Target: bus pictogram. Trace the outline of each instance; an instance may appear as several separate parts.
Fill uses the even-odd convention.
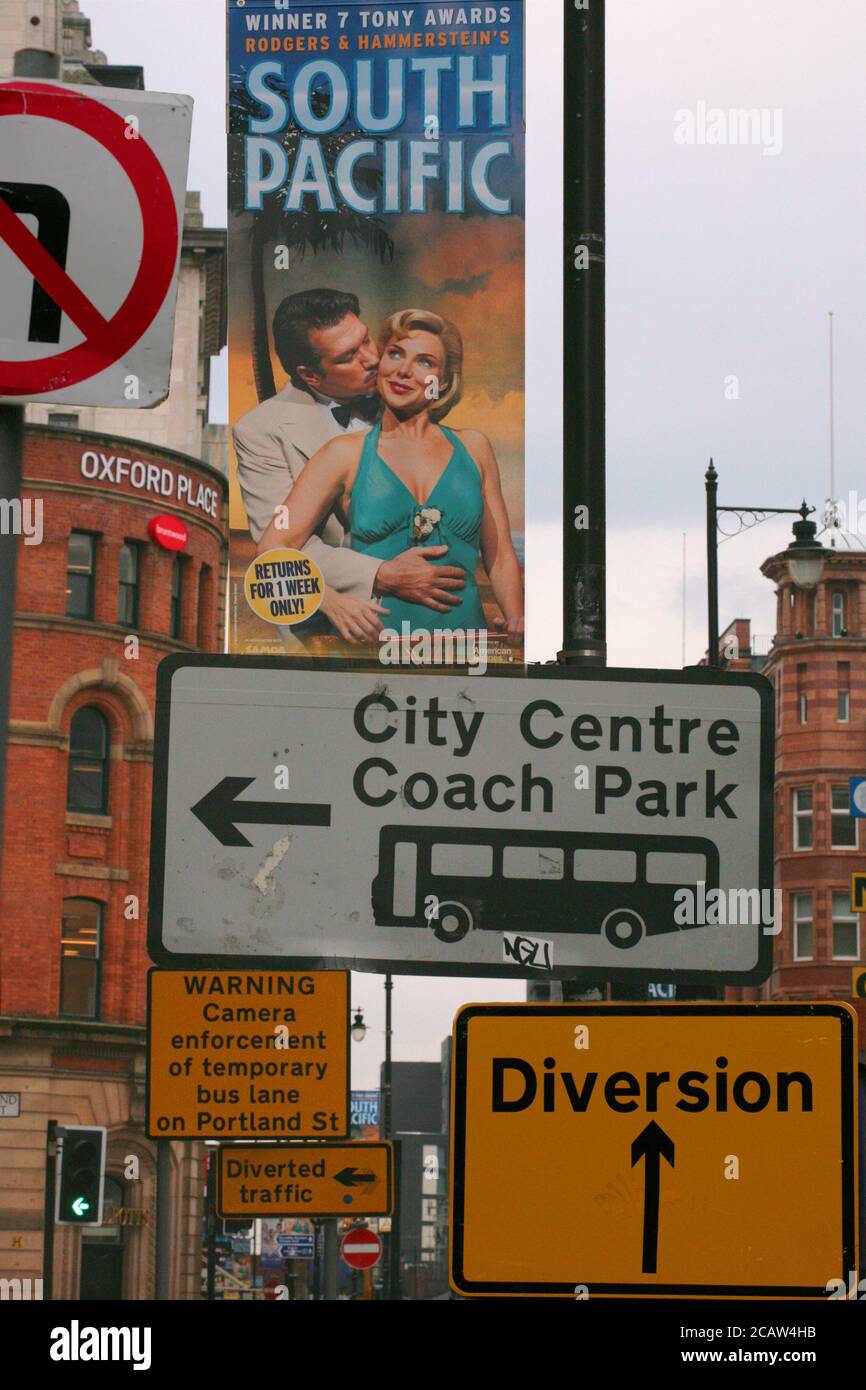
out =
[[[473,929],[511,931],[540,920],[546,931],[603,935],[612,946],[628,950],[646,937],[686,929],[674,919],[676,891],[703,883],[707,892],[720,884],[718,847],[704,837],[478,829],[389,825],[380,829],[379,870],[372,884],[372,906],[377,926],[426,927],[443,943],[458,943]]]

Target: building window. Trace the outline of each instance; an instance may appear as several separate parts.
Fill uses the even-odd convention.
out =
[[[52,427],[71,428],[77,428],[79,420],[78,413],[54,412],[49,412],[47,424]]]
[[[808,722],[808,704],[807,695],[801,691],[799,698],[799,721],[802,725]]]
[[[182,635],[182,605],[184,570],[184,562],[181,556],[175,556],[172,565],[171,594],[171,621],[170,634],[173,638],[180,639]]]
[[[793,926],[794,960],[809,960],[813,958],[813,901],[812,894],[793,894]]]
[[[110,741],[108,722],[100,710],[89,706],[78,709],[71,721],[67,798],[67,810],[93,814],[106,814],[108,807]]]
[[[69,536],[67,557],[66,616],[91,620],[93,617],[93,611],[96,537],[90,533],[74,531]]]
[[[850,813],[850,804],[849,787],[845,785],[831,787],[831,847],[840,849],[857,848],[857,821]]]
[[[805,662],[797,664],[797,678],[799,722],[804,725],[808,720],[808,697],[805,689],[807,669]]]
[[[849,722],[850,718],[850,662],[837,662],[837,722]]]
[[[817,615],[818,593],[816,588],[811,595],[811,632],[814,636],[817,632]]]
[[[121,547],[120,556],[118,621],[121,625],[133,627],[138,626],[139,608],[140,544],[127,541]]]
[[[810,850],[813,845],[813,794],[811,788],[799,788],[794,790],[793,797],[794,832],[794,850]]]
[[[859,960],[859,915],[852,910],[849,895],[844,893],[833,893],[832,898],[833,909],[832,928],[832,959],[842,959]]]
[[[847,635],[845,617],[845,594],[841,591],[835,591],[832,596],[832,637],[837,638]]]
[[[67,898],[63,904],[61,943],[61,990],[60,1015],[88,1018],[97,1018],[99,1007],[99,977],[102,919],[102,904],[92,900],[80,898]]]
[[[211,645],[209,638],[209,615],[210,603],[211,567],[203,564],[199,573],[197,615],[197,644],[200,649],[209,650]]]

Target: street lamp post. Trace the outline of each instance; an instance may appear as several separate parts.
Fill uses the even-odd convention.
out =
[[[786,553],[786,561],[791,578],[798,587],[811,588],[817,583],[823,570],[824,549],[816,539],[817,526],[807,519],[816,509],[808,507],[804,500],[800,508],[795,509],[748,506],[718,506],[718,474],[711,459],[705,476],[706,490],[706,516],[708,615],[708,664],[710,668],[718,668],[722,665],[719,656],[718,571],[718,550],[720,533],[726,539],[761,524],[772,515],[797,515],[802,519],[794,525],[794,539]],[[738,525],[736,531],[724,533],[718,519],[723,513],[737,517]]]
[[[400,1228],[399,1213],[400,1191],[400,1144],[394,1141],[395,1167],[394,1178],[396,1199],[390,1234],[384,1245],[383,1276],[383,1289],[386,1300],[400,1300]],[[386,1140],[393,1140],[392,1129],[392,1004],[393,982],[392,976],[389,972],[385,977],[385,1050],[381,1091],[381,1137]],[[355,1041],[362,1042],[367,1030],[362,1010],[356,1009],[350,1033]]]

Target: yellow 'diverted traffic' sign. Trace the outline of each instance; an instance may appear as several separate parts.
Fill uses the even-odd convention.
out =
[[[230,1145],[218,1150],[217,1212],[223,1218],[286,1215],[328,1216],[389,1215],[393,1209],[393,1146],[387,1142],[355,1142],[343,1144]]]
[[[827,1282],[856,1270],[855,1011],[849,1004],[705,1004],[468,1005],[455,1018],[452,1105],[452,1283],[457,1292],[481,1295],[827,1297]]]

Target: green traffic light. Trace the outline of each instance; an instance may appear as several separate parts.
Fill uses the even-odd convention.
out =
[[[90,1210],[90,1203],[86,1201],[84,1197],[80,1196],[74,1199],[71,1205],[73,1213],[77,1216],[83,1216],[86,1212]]]

